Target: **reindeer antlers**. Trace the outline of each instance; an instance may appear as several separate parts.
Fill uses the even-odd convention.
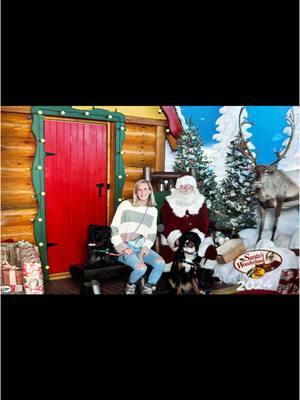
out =
[[[256,165],[256,158],[251,151],[248,146],[248,141],[246,140],[245,139],[242,132],[242,126],[246,124],[254,125],[255,124],[248,121],[245,118],[243,122],[241,122],[241,117],[242,113],[245,108],[245,106],[242,106],[240,110],[239,117],[239,124],[238,141],[239,147],[242,153],[255,165]]]
[[[287,115],[287,120],[290,124],[291,128],[291,134],[288,142],[285,148],[281,153],[274,150],[275,153],[277,157],[277,160],[270,164],[270,166],[275,164],[279,162],[286,154],[290,146],[295,130],[295,117],[293,109],[291,109],[291,110],[288,116]]]

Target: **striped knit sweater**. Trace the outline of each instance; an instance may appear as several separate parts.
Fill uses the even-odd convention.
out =
[[[155,207],[149,207],[145,216],[146,206],[140,206],[134,207],[129,200],[124,200],[118,207],[111,224],[112,234],[111,240],[117,252],[121,252],[128,247],[126,243],[136,238],[140,235],[144,236],[145,242],[142,250],[147,254],[148,254],[155,241],[157,230],[157,218],[158,212]]]

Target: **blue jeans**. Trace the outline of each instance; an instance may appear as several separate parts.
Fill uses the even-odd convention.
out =
[[[147,272],[147,267],[145,263],[149,264],[153,267],[148,279],[148,284],[156,284],[161,276],[165,268],[165,262],[161,256],[152,250],[141,260],[138,256],[142,248],[135,248],[128,243],[128,247],[132,249],[133,253],[129,255],[122,255],[118,257],[118,260],[131,267],[133,270],[130,275],[129,280],[130,283],[135,283]]]

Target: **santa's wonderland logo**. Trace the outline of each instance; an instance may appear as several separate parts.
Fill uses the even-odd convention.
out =
[[[235,259],[233,264],[235,269],[246,274],[250,278],[254,279],[258,279],[262,277],[267,273],[272,271],[279,267],[282,263],[282,258],[279,254],[274,251],[261,249],[259,250],[253,250],[245,252],[239,256]]]

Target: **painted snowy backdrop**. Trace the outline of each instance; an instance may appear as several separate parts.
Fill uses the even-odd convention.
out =
[[[283,171],[299,184],[300,151],[299,144],[299,126],[300,110],[299,106],[246,106],[242,113],[242,118],[252,123],[243,125],[242,130],[245,138],[249,141],[248,146],[257,157],[257,164],[271,164],[276,158],[274,151],[280,151],[286,146],[291,130],[286,118],[292,110],[295,117],[295,133],[285,158],[279,162],[278,168]],[[202,149],[208,160],[216,180],[220,184],[228,175],[228,167],[226,173],[226,156],[230,148],[230,143],[236,138],[239,128],[239,114],[242,106],[177,106],[176,109],[185,130],[191,119],[197,128],[202,144]],[[299,211],[295,208],[283,211],[277,228],[277,237],[292,236],[299,228]],[[172,152],[168,144],[166,144],[165,171],[173,171],[177,156],[177,152]],[[272,228],[274,211],[270,209],[267,213],[265,226],[266,236]],[[256,219],[259,223],[258,212]]]

